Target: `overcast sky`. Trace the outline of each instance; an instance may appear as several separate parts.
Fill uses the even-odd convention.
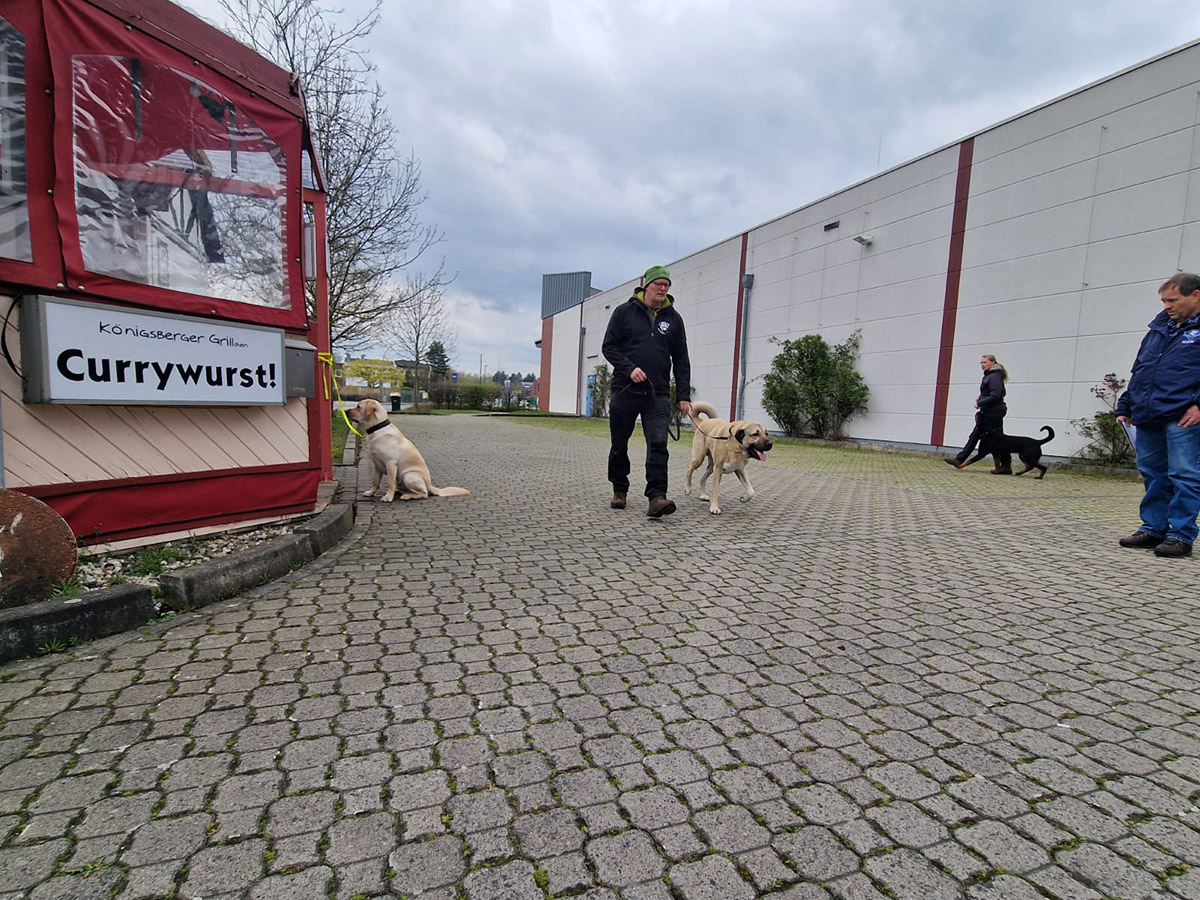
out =
[[[397,146],[419,158],[428,198],[420,215],[444,231],[446,267],[458,277],[447,293],[458,312],[457,367],[468,372],[506,370],[538,373],[541,274],[586,270],[602,291],[844,187],[1200,36],[1200,2],[1188,0],[636,0],[388,0],[369,43],[398,133]],[[223,17],[215,0],[184,0],[186,5],[220,26]],[[351,12],[369,4],[348,0],[335,6]],[[686,321],[687,297],[677,298]]]

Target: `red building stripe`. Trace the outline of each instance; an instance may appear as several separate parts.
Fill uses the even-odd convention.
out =
[[[970,184],[974,138],[968,138],[960,144],[946,280],[942,323],[930,443],[935,446],[944,446],[946,418],[955,335]]]
[[[744,276],[746,272],[746,264],[748,245],[748,232],[743,232],[742,239],[738,279],[737,284],[737,295],[733,349],[732,381],[729,420],[734,420],[737,414],[737,401],[743,321],[744,299]]]

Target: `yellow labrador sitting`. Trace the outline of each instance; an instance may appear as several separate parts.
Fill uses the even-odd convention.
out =
[[[710,513],[717,516],[721,511],[718,501],[719,485],[723,474],[734,473],[745,487],[745,494],[740,499],[745,503],[754,496],[755,492],[745,472],[749,458],[765,460],[765,454],[773,445],[762,425],[750,420],[740,420],[731,423],[715,417],[715,409],[708,403],[693,401],[690,416],[695,428],[691,459],[686,469],[685,494],[691,494],[693,473],[707,460],[707,469],[700,481],[700,500],[710,500],[705,484],[712,475]],[[708,418],[699,419],[701,413]]]
[[[374,479],[369,489],[363,493],[364,498],[376,494],[385,473],[387,481],[386,494],[381,498],[383,502],[391,502],[399,487],[401,500],[423,499],[429,496],[470,496],[470,491],[460,487],[439,488],[434,486],[426,463],[414,444],[392,423],[382,405],[374,400],[361,400],[353,409],[347,411],[348,418],[364,428],[368,452],[374,465]]]

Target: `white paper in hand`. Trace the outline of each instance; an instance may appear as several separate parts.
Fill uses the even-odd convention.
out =
[[[1120,422],[1123,428],[1131,445],[1136,453],[1136,426],[1124,422]]]

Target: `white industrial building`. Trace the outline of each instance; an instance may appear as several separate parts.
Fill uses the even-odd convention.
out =
[[[1091,391],[1111,371],[1126,377],[1147,324],[1161,308],[1155,289],[1171,274],[1200,269],[1200,40],[1148,60],[671,263],[672,291],[687,326],[695,397],[713,403],[720,413],[774,424],[762,405],[762,381],[780,347],[770,342],[817,332],[836,344],[861,328],[860,371],[871,389],[869,408],[846,425],[854,439],[923,446],[959,446],[971,428],[982,353],[994,353],[1009,370],[1007,433],[1034,434],[1046,423],[1059,434],[1046,452],[1066,457],[1083,444],[1071,422],[1101,409]],[[541,406],[555,412],[586,412],[586,376],[602,362],[601,343],[612,307],[628,299],[640,279],[592,295],[585,272],[562,276],[576,291],[568,300],[543,286]],[[629,266],[638,272],[663,260],[635,259]],[[744,408],[737,416],[738,391],[744,377]]]

